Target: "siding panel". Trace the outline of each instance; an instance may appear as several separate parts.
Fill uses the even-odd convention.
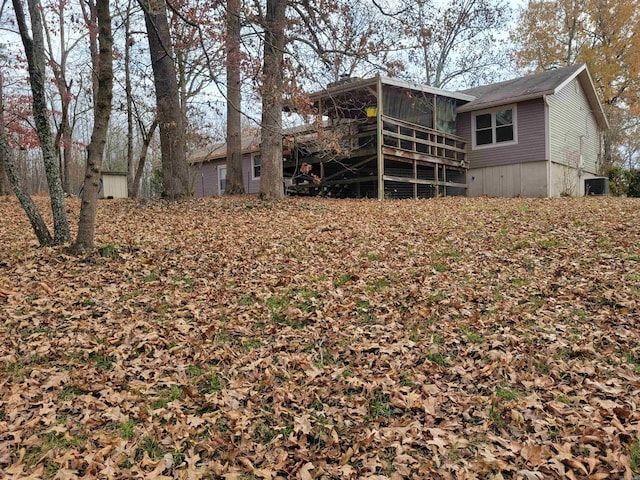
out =
[[[510,165],[518,163],[544,161],[546,157],[545,128],[545,105],[543,99],[537,99],[517,104],[517,131],[518,143],[514,145],[500,145],[487,148],[472,149],[472,131],[471,124],[472,112],[467,112],[458,115],[458,135],[467,139],[468,159],[470,168],[479,168],[502,165]]]
[[[194,196],[198,198],[217,195],[218,191],[218,179],[217,166],[225,163],[221,161],[217,161],[215,162],[203,162],[193,167],[195,172],[193,182],[194,192]]]
[[[510,197],[520,196],[531,197],[545,197],[547,193],[547,162],[527,162],[511,165],[503,165],[479,168],[469,170],[468,196]]]
[[[192,167],[194,174],[193,183],[194,197],[199,198],[205,196],[212,196],[219,195],[218,182],[218,165],[225,165],[225,160],[217,160],[215,161],[203,162]],[[260,179],[252,179],[252,165],[250,156],[244,154],[242,166],[243,181],[245,189],[245,193],[254,194],[259,193]]]
[[[598,168],[599,136],[597,124],[591,112],[588,100],[577,78],[576,78],[555,95],[548,97],[549,107],[549,114],[550,158],[552,162],[576,168],[580,167],[580,158],[582,155],[582,167],[585,172],[595,174]]]

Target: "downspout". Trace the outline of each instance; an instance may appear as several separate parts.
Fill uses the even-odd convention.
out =
[[[551,169],[550,146],[549,117],[549,106],[548,96],[543,94],[543,99],[545,111],[545,119],[544,117],[545,124],[545,161],[547,169],[547,192],[546,196],[551,198],[551,186],[552,174]]]

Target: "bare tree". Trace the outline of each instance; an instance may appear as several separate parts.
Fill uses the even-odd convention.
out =
[[[142,136],[143,142],[140,152],[134,178],[130,188],[129,194],[131,198],[137,198],[139,192],[140,184],[145,165],[150,144],[154,134],[158,126],[158,120],[155,116],[150,126],[146,130],[143,124],[142,119],[138,116],[138,125]]]
[[[46,55],[54,75],[54,82],[60,98],[60,105],[61,117],[60,122],[56,126],[57,132],[55,138],[54,146],[59,155],[59,167],[61,172],[63,188],[66,194],[72,194],[71,179],[73,122],[71,120],[71,108],[73,79],[69,79],[68,64],[69,56],[82,38],[81,36],[71,40],[67,38],[67,25],[65,19],[69,13],[66,9],[68,3],[60,1],[54,4],[52,9],[56,18],[54,27],[56,31],[56,42],[52,41],[52,33],[45,20],[43,23],[46,42]]]
[[[111,29],[111,18],[109,8],[109,0],[97,0],[91,9],[96,14],[94,26],[97,24],[98,38],[98,52],[97,63],[93,65],[96,72],[98,90],[94,95],[95,100],[94,111],[94,124],[90,143],[87,148],[87,161],[77,237],[73,249],[77,252],[93,249],[94,245],[95,222],[97,202],[102,166],[102,159],[111,111],[113,78],[113,39]]]
[[[241,32],[240,11],[240,0],[227,0],[226,25],[227,29],[225,40],[227,57],[226,62],[227,90],[227,131],[226,135],[227,143],[227,176],[225,194],[244,194],[244,187],[242,169],[241,108],[241,86],[240,82],[241,76],[240,53]]]
[[[185,130],[179,96],[170,32],[164,0],[138,0],[144,12],[155,86],[158,122],[159,120],[163,179],[163,197],[170,199],[179,199],[190,196],[189,179],[186,161]]]
[[[132,0],[128,0],[126,10],[124,13],[124,59],[125,87],[126,112],[127,118],[127,175],[128,193],[130,197],[134,188],[134,179],[135,175],[134,168],[134,122],[133,101],[131,77],[131,49],[133,42],[131,28],[131,20]],[[136,193],[137,196],[137,187],[135,187]]]
[[[5,171],[4,162],[0,162],[0,196],[4,196],[9,194],[10,189],[8,185],[7,175],[6,175]],[[0,128],[4,129],[4,125]]]
[[[45,68],[44,43],[42,21],[37,0],[27,0],[31,23],[31,29],[32,39],[29,33],[21,0],[12,0],[21,38],[25,49],[28,65],[33,102],[33,114],[38,135],[40,140],[50,197],[54,224],[54,231],[53,242],[58,245],[70,241],[70,236],[63,190],[51,132],[45,92]]]
[[[447,0],[443,2],[436,2],[432,0],[405,0],[383,4],[383,0],[372,0],[383,14],[395,20],[399,28],[398,33],[399,42],[403,42],[408,53],[408,63],[422,70],[422,81],[428,85],[443,88],[457,82],[469,85],[491,80],[507,62],[508,56],[496,37],[506,28],[510,13],[509,5],[503,0]],[[415,73],[409,71],[412,77]]]
[[[286,0],[267,0],[266,14],[264,20],[264,53],[262,79],[261,161],[260,197],[264,199],[284,199],[282,150],[282,124],[283,92],[284,85],[283,78],[283,55],[285,43]]]
[[[31,224],[40,246],[46,246],[51,245],[52,241],[51,235],[37,207],[29,195],[25,191],[13,160],[12,155],[9,149],[5,131],[3,81],[2,75],[0,75],[0,163],[2,167],[0,174],[4,175],[5,170],[10,183],[14,192],[26,214]]]

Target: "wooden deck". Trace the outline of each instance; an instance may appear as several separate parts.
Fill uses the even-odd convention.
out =
[[[378,147],[383,155],[383,166],[382,180],[385,186],[384,196],[391,198],[417,198],[464,194],[466,190],[466,141],[460,137],[388,117],[382,116],[382,144],[377,146],[377,119],[357,120],[350,121],[331,127],[327,127],[313,135],[308,134],[292,140],[292,158],[285,163],[285,170],[294,175],[297,169],[303,162],[312,165],[314,173],[321,179],[319,184],[304,183],[290,186],[290,191],[341,196],[361,196],[378,197]]]

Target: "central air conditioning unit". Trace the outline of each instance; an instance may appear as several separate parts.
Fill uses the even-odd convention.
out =
[[[585,179],[585,195],[589,195],[604,196],[609,195],[609,181],[608,177],[597,177],[595,178]]]

